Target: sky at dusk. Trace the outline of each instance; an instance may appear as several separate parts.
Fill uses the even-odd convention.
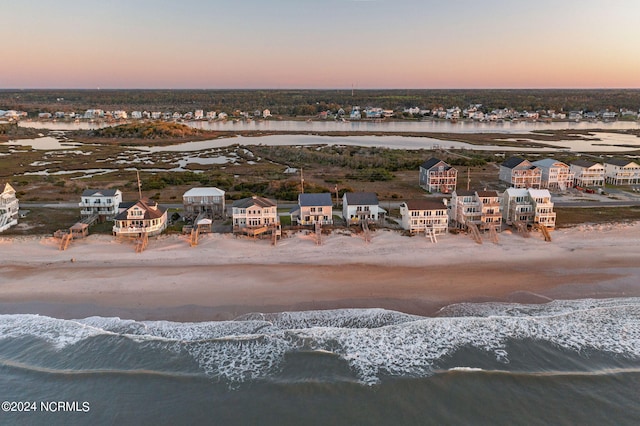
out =
[[[525,1],[469,0],[444,1],[416,0],[209,0],[112,0],[107,2],[67,0],[2,0],[0,7],[0,37],[3,41],[0,63],[0,88],[190,88],[213,89],[238,88],[424,88],[640,88],[640,0]]]

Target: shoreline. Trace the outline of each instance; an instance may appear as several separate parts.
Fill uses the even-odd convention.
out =
[[[56,240],[51,237],[0,238],[0,314],[29,313],[68,319],[92,316],[117,316],[125,319],[187,321],[230,320],[246,313],[353,308],[381,308],[434,317],[440,308],[454,303],[490,301],[524,303],[542,303],[555,299],[573,299],[640,296],[640,266],[637,262],[637,242],[640,238],[640,222],[632,224],[582,226],[554,231],[552,243],[545,243],[537,232],[527,239],[507,231],[501,233],[498,245],[487,241],[480,246],[464,235],[447,235],[434,244],[423,237],[404,237],[394,231],[377,231],[369,245],[359,236],[334,234],[326,238],[322,246],[316,246],[310,235],[299,233],[280,241],[274,248],[268,241],[257,241],[220,234],[207,234],[198,247],[190,247],[184,236],[164,236],[152,239],[146,252],[136,254],[131,243],[98,234],[73,242],[67,251],[59,251]]]

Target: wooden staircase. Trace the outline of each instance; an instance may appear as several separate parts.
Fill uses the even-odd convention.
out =
[[[494,244],[498,244],[499,240],[498,234],[497,230],[495,226],[491,226],[489,229],[489,235],[491,240]]]
[[[536,224],[536,228],[540,230],[543,235],[545,241],[547,242],[551,242],[551,236],[549,231],[547,227],[543,225],[539,224]]]
[[[431,228],[426,228],[425,231],[425,238],[429,238],[432,243],[437,243],[437,239],[434,230]]]
[[[146,232],[141,234],[143,235],[135,241],[135,252],[137,253],[141,253],[147,248],[148,242],[148,235]]]
[[[320,222],[316,222],[315,225],[315,235],[316,245],[322,245],[322,227]]]
[[[483,243],[481,235],[479,230],[476,224],[472,222],[467,222],[466,224],[469,232],[471,236],[474,240],[476,243],[481,244]]]
[[[61,239],[59,248],[61,251],[65,251],[68,247],[73,238],[73,234],[70,232],[65,234],[64,234]]]
[[[362,223],[363,236],[366,243],[370,243],[371,241],[371,234],[370,229],[369,229],[367,220],[365,219],[366,220],[362,220],[361,225]]]
[[[199,236],[200,234],[200,230],[198,226],[196,224],[196,226],[192,228],[190,235],[190,247],[194,247],[198,245]]]
[[[530,236],[530,232],[527,227],[527,226],[524,222],[520,221],[514,221],[513,224],[516,228],[519,233],[525,238],[529,238]]]

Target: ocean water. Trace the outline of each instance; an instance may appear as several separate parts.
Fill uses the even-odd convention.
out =
[[[448,305],[435,317],[423,317],[379,309],[357,309],[245,315],[233,321],[192,323],[157,321],[140,322],[116,318],[94,317],[70,321],[35,315],[0,315],[0,398],[3,402],[0,424],[50,425],[101,424],[341,425],[507,424],[511,425],[640,424],[640,297],[594,300],[556,301],[540,305],[496,303]]]

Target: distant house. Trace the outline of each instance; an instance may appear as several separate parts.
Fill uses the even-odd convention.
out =
[[[402,228],[412,233],[427,232],[431,232],[436,235],[439,234],[445,234],[448,230],[448,218],[446,205],[442,201],[428,200],[412,200],[401,203],[400,207],[400,211],[402,219]]]
[[[574,174],[574,181],[575,185],[584,186],[604,186],[605,178],[605,169],[602,164],[588,160],[578,160],[571,162],[570,169]]]
[[[144,234],[151,236],[157,235],[166,229],[167,223],[167,211],[158,205],[155,201],[145,198],[135,202],[120,203],[120,211],[114,220],[113,233],[116,236],[130,236],[135,237]]]
[[[17,198],[15,189],[8,183],[6,183],[2,193],[0,193],[0,232],[3,232],[13,226],[17,225],[19,213],[19,202]]]
[[[83,191],[79,205],[81,209],[81,217],[86,218],[96,215],[102,220],[113,220],[119,212],[119,207],[122,202],[122,192],[117,189],[88,189]]]
[[[624,159],[608,159],[604,161],[605,179],[606,183],[617,185],[623,185],[640,184],[640,165],[632,161]]]
[[[449,207],[449,219],[454,226],[460,228],[467,228],[471,222],[474,224],[482,231],[490,230],[492,228],[499,232],[502,225],[502,216],[501,197],[497,191],[486,191],[488,190],[477,191],[457,190],[453,192]]]
[[[456,189],[457,181],[457,170],[445,162],[436,158],[430,158],[421,165],[419,169],[419,185],[426,190],[433,193],[449,193]]]
[[[225,209],[225,191],[214,187],[208,188],[192,188],[183,194],[184,216],[189,219],[194,219],[201,215],[205,216],[210,219],[223,218],[226,216]]]
[[[131,114],[131,118],[134,119],[142,119],[143,115],[141,111],[132,111]]]
[[[202,120],[204,117],[204,111],[201,109],[197,109],[199,110],[195,110],[194,115],[195,116],[193,116],[195,120]]]
[[[345,193],[343,196],[343,202],[342,215],[347,224],[357,224],[363,221],[372,222],[378,222],[383,220],[385,212],[379,205],[379,201],[377,195],[372,192],[355,192],[351,193]]]
[[[262,117],[265,118],[271,117],[272,114],[271,113],[269,109],[264,109],[262,113]]]
[[[570,166],[560,161],[551,158],[532,162],[533,165],[540,168],[542,172],[541,179],[541,187],[544,188],[563,191],[573,186],[574,174],[571,170]]]
[[[126,111],[120,110],[115,110],[117,111],[113,111],[112,115],[113,119],[118,120],[124,120],[128,118],[128,115]]]
[[[206,114],[206,119],[208,120],[212,120],[216,119],[216,115],[217,115],[215,111],[208,111]]]
[[[303,193],[298,195],[298,206],[291,211],[292,223],[294,219],[300,225],[313,225],[317,223],[324,225],[329,225],[333,224],[333,204],[330,193]]]
[[[254,228],[280,224],[277,210],[277,204],[273,201],[264,197],[254,196],[234,201],[232,205],[232,219],[234,230],[239,230],[245,228]]]
[[[541,186],[542,174],[542,170],[527,160],[519,157],[511,157],[503,162],[500,166],[499,175],[499,179],[504,182],[509,186],[515,188],[534,188],[539,189]]]
[[[357,106],[353,106],[349,118],[352,120],[360,120],[362,117],[361,111],[359,107]]]
[[[509,188],[502,194],[502,209],[504,222],[509,225],[515,224],[519,222],[528,225],[540,224],[550,229],[555,228],[556,214],[553,210],[554,205],[551,201],[551,196],[548,190],[541,189]]]

